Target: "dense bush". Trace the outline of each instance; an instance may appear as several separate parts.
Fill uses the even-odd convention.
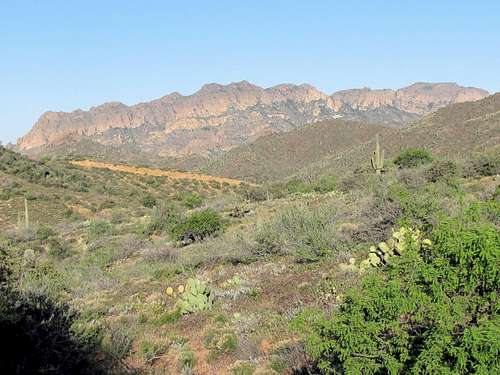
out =
[[[201,240],[209,236],[215,235],[223,229],[223,223],[219,214],[211,209],[207,209],[192,214],[170,228],[170,233],[173,239],[184,245]]]
[[[155,205],[156,207],[157,202],[156,198],[152,195],[150,194],[146,194],[142,197],[141,202],[143,206],[149,208],[153,208]]]
[[[65,164],[61,163],[56,166],[50,162],[44,161],[35,161],[17,153],[15,153],[0,146],[0,170],[12,175],[22,178],[30,182],[47,186],[51,186],[65,188],[72,188],[76,191],[86,191],[90,185],[90,180],[86,177],[84,172],[73,169]]]
[[[458,169],[456,164],[452,161],[436,161],[426,170],[425,175],[426,179],[431,182],[436,182],[441,181],[450,183],[456,177],[458,173]]]
[[[498,294],[500,290],[500,253],[499,249],[500,233],[497,227],[486,221],[489,214],[500,214],[499,202],[489,202],[473,206],[456,218],[441,222],[432,232],[433,247],[422,254],[411,248],[388,265],[384,272],[372,272],[363,278],[361,288],[351,290],[340,308],[331,318],[305,313],[294,323],[309,333],[308,348],[323,373],[378,374],[434,373],[439,374],[500,373],[500,326]]]
[[[431,154],[427,150],[416,148],[410,148],[402,151],[394,160],[394,164],[398,165],[401,168],[412,168],[421,165],[429,163],[433,161]]]
[[[269,195],[269,190],[263,187],[247,187],[249,188],[244,188],[240,190],[240,193],[245,200],[256,202],[264,201],[264,200],[268,199]]]
[[[476,177],[491,176],[500,174],[500,153],[495,154],[486,154],[478,156],[470,160],[466,165],[464,169],[464,177]]]

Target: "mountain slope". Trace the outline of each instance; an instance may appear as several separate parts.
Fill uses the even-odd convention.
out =
[[[488,94],[484,90],[462,87],[452,83],[425,84],[420,83],[398,90],[371,90],[367,89],[342,91],[329,96],[309,85],[298,85],[284,84],[265,89],[244,81],[227,85],[211,84],[206,85],[193,95],[187,96],[174,93],[153,101],[130,106],[115,102],[92,108],[88,111],[78,110],[70,113],[58,112],[45,112],[30,132],[19,140],[17,146],[18,150],[28,153],[44,153],[52,148],[81,141],[91,141],[104,146],[135,147],[146,153],[154,153],[160,156],[210,155],[219,153],[271,133],[289,131],[305,124],[342,117],[390,125],[408,123],[421,115],[435,110],[448,104],[469,100],[477,100]]]
[[[424,147],[430,150],[433,154],[449,158],[455,158],[474,152],[497,147],[500,143],[500,93],[478,101],[451,105],[426,116],[413,125],[404,129],[397,129],[358,123],[353,123],[337,120],[310,125],[291,132],[267,136],[247,145],[235,148],[225,155],[211,160],[202,170],[215,174],[244,179],[259,180],[284,177],[296,174],[308,175],[329,173],[336,174],[362,166],[369,167],[369,162],[374,146],[374,135],[379,132],[382,146],[386,151],[387,160],[391,158],[402,149],[410,147]]]

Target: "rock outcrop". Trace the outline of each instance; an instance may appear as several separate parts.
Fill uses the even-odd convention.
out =
[[[369,120],[372,116],[378,122],[390,116],[387,122],[413,118],[409,115],[422,115],[452,103],[481,99],[487,95],[486,91],[474,88],[465,88],[453,83],[440,83],[436,84],[418,83],[399,90],[379,90],[361,89],[340,91],[330,96],[307,84],[298,85],[284,84],[265,89],[247,82],[243,81],[227,85],[207,84],[194,94],[189,96],[174,93],[150,102],[129,106],[117,102],[107,103],[86,111],[78,110],[70,113],[60,112],[47,112],[43,114],[28,134],[18,140],[17,148],[22,151],[42,152],[46,149],[82,139],[90,139],[102,145],[114,145],[131,144],[138,145],[145,151],[157,153],[162,156],[205,155],[226,150],[269,133],[286,131],[308,123],[345,116]]]

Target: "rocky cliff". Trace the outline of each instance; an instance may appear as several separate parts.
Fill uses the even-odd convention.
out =
[[[207,155],[223,151],[270,133],[290,130],[305,124],[339,117],[356,118],[368,121],[373,118],[377,122],[402,122],[410,120],[413,116],[425,114],[452,103],[475,100],[485,97],[488,93],[481,89],[461,87],[453,83],[440,83],[436,84],[418,83],[399,90],[379,90],[361,89],[341,91],[330,96],[307,84],[300,85],[284,84],[265,89],[244,81],[227,85],[207,84],[194,94],[189,96],[174,93],[153,101],[130,106],[115,102],[104,104],[86,111],[78,110],[70,113],[60,112],[45,112],[28,134],[18,140],[18,150],[29,152],[40,152],[65,143],[86,139],[102,145],[133,145],[147,152],[154,152],[162,156]]]

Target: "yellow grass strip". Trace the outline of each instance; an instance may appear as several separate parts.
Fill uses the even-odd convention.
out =
[[[115,164],[86,160],[80,161],[70,161],[71,164],[85,168],[89,168],[106,169],[114,171],[129,173],[140,175],[156,176],[167,177],[175,179],[186,179],[207,182],[216,181],[214,182],[225,183],[235,186],[239,186],[244,181],[222,177],[218,177],[187,172],[170,171],[166,170],[151,168],[134,167],[132,166],[121,164]],[[246,183],[250,186],[254,184]]]

